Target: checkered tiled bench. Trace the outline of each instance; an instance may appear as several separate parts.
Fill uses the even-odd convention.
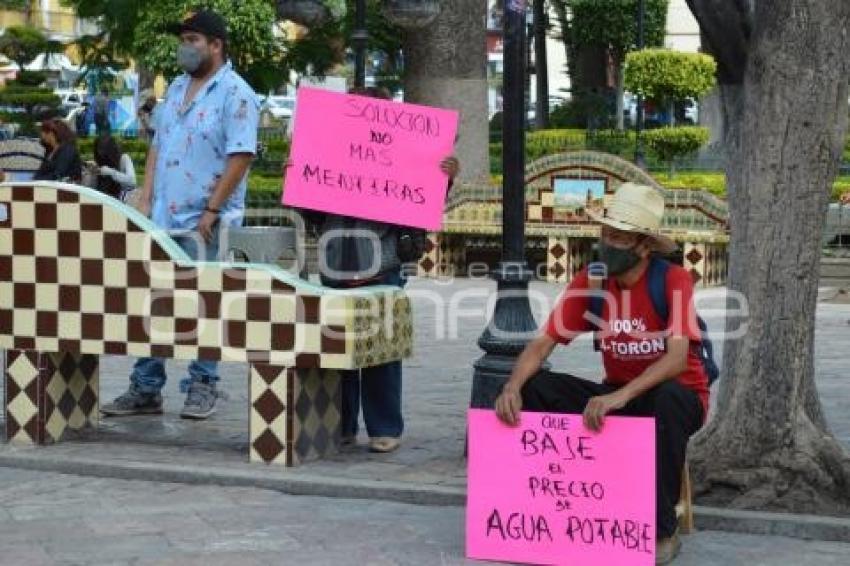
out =
[[[42,444],[59,441],[65,431],[97,423],[99,354],[248,362],[250,366],[250,460],[293,465],[337,451],[340,433],[340,383],[338,370],[365,367],[410,356],[412,333],[409,299],[398,287],[376,287],[347,291],[332,290],[305,282],[273,266],[192,262],[171,239],[133,209],[84,187],[54,183],[0,184],[0,348],[7,349],[5,373],[7,440],[14,442]]]

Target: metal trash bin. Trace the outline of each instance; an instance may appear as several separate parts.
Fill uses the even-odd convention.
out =
[[[230,228],[222,233],[222,248],[226,250],[226,256],[229,261],[239,262],[276,264],[283,268],[296,274],[300,271],[299,266],[303,265],[303,257],[299,257],[295,228],[289,227],[250,226],[246,227]]]

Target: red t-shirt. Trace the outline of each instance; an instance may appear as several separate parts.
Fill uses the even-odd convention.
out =
[[[614,276],[607,279],[607,290],[609,294],[603,303],[598,332],[607,382],[613,385],[622,385],[638,377],[651,365],[666,353],[666,336],[687,336],[691,342],[688,354],[687,369],[676,378],[681,384],[697,393],[703,406],[703,416],[707,415],[709,393],[707,376],[699,356],[700,335],[693,299],[693,284],[690,274],[682,267],[671,265],[667,272],[666,288],[669,316],[666,322],[660,319],[652,303],[648,288],[647,269],[631,288],[621,288]],[[589,306],[587,269],[576,276],[558,302],[546,323],[545,331],[553,340],[566,345],[579,334],[594,330],[586,316]]]

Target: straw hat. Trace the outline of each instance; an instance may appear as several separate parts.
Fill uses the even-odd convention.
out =
[[[651,237],[655,240],[657,251],[668,253],[675,251],[678,247],[674,241],[661,233],[661,223],[664,213],[665,205],[663,196],[656,190],[648,186],[631,183],[624,183],[616,191],[610,204],[604,212],[590,210],[586,213],[594,220],[618,230],[643,234]]]

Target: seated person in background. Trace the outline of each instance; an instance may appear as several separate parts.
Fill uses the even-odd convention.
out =
[[[497,416],[508,425],[518,425],[521,410],[581,414],[588,429],[599,431],[607,414],[655,417],[656,427],[657,564],[666,564],[674,559],[680,549],[675,508],[678,499],[688,440],[701,426],[708,412],[708,380],[700,354],[701,335],[693,302],[693,283],[688,270],[670,264],[665,274],[668,320],[662,320],[651,299],[648,273],[652,262],[664,261],[650,257],[654,252],[671,253],[677,246],[659,230],[664,212],[664,198],[652,187],[626,183],[618,189],[604,217],[592,216],[601,223],[600,258],[607,268],[607,278],[591,278],[586,268],[575,277],[553,311],[541,334],[525,348],[495,404]],[[577,335],[594,330],[605,370],[605,381],[598,383],[539,369],[558,343],[568,345]],[[603,292],[601,310],[594,322],[588,291]]]
[[[94,188],[119,200],[128,192],[136,189],[136,175],[133,163],[130,156],[122,152],[118,143],[110,134],[101,134],[94,142],[94,163],[87,164],[89,168],[96,177]]]
[[[74,134],[64,120],[53,118],[42,122],[40,135],[41,143],[45,150],[45,155],[41,166],[34,176],[34,180],[57,181],[80,183],[82,179],[82,170],[81,161]]]

